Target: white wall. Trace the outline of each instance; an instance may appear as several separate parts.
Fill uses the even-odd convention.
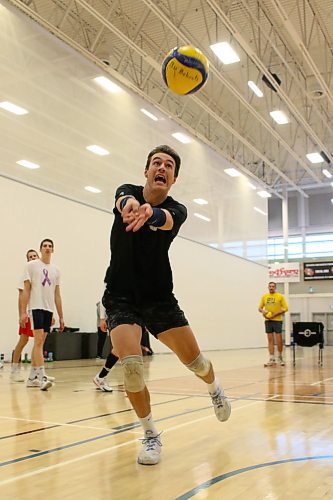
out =
[[[20,183],[0,177],[1,249],[2,274],[0,284],[1,314],[1,329],[0,352],[10,353],[17,340],[18,321],[17,306],[17,283],[25,262],[26,249],[38,247],[40,241],[46,237],[53,239],[55,244],[54,263],[59,266],[62,274],[62,292],[66,326],[80,327],[81,331],[96,331],[95,304],[102,292],[104,275],[109,259],[109,234],[113,219],[112,215],[24,185]],[[267,285],[267,268],[179,237],[173,244],[171,254],[174,271],[175,291],[203,349],[215,349],[264,346],[266,341],[260,316],[257,312],[258,302]],[[154,342],[154,351],[161,350]]]

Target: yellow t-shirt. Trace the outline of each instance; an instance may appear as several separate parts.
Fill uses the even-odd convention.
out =
[[[261,301],[259,305],[259,309],[264,308],[269,312],[274,313],[279,312],[283,309],[284,311],[288,311],[288,307],[285,299],[283,295],[277,292],[273,293],[275,294],[267,293],[262,296]],[[282,321],[283,317],[282,314],[273,318],[272,321]],[[271,318],[265,318],[264,316],[264,320],[268,320]]]

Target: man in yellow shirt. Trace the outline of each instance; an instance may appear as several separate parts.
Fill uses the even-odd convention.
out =
[[[269,361],[264,366],[274,366],[276,362],[274,354],[274,335],[275,333],[279,356],[278,362],[281,367],[285,365],[282,354],[283,350],[282,331],[282,324],[283,316],[288,309],[288,307],[284,296],[276,291],[276,282],[269,282],[268,286],[269,292],[262,296],[259,306],[259,311],[263,316],[265,320],[265,330],[267,334],[269,355],[270,355]]]

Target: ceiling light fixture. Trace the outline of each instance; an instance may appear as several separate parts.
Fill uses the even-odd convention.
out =
[[[141,108],[140,111],[145,115],[154,121],[158,121],[158,119],[155,115],[143,108]]]
[[[85,186],[85,190],[95,194],[97,194],[102,192],[101,190],[92,186]]]
[[[332,174],[326,169],[323,169],[322,172],[327,178],[332,178]]]
[[[251,90],[260,98],[264,95],[260,88],[252,81],[248,81],[248,85]]]
[[[173,133],[172,135],[175,139],[184,144],[188,144],[192,142],[190,138],[186,135],[185,134],[180,132],[175,132],[177,133]]]
[[[31,169],[36,169],[40,168],[40,165],[37,164],[29,161],[27,160],[20,160],[16,162],[16,163],[26,168]]]
[[[211,220],[211,219],[203,215],[198,213],[194,213],[194,217],[195,215],[196,217],[201,219],[207,222],[210,222]]]
[[[222,62],[222,63],[226,65],[241,61],[238,55],[228,42],[222,42],[211,45],[210,46],[210,47],[215,54]]]
[[[316,152],[312,153],[310,153],[306,154],[307,159],[313,164],[320,163],[324,162],[324,160],[320,153]]]
[[[272,195],[268,192],[264,190],[260,191],[257,192],[257,193],[260,197],[265,198],[270,198]]]
[[[105,156],[110,154],[109,151],[97,145],[90,145],[86,147],[86,149],[93,153],[98,155],[101,156]]]
[[[0,103],[0,108],[1,108],[9,112],[13,113],[17,115],[23,115],[28,114],[28,111],[25,109],[12,103],[7,101],[4,101]]]
[[[103,76],[100,76],[93,79],[97,84],[109,92],[114,93],[120,92],[122,90],[119,86],[114,83],[109,79],[108,78]]]
[[[207,202],[206,200],[201,198],[196,198],[198,199],[193,199],[193,202],[197,203],[199,205],[206,205],[208,204],[208,200]]]
[[[239,171],[234,168],[226,168],[228,169],[224,169],[224,172],[228,175],[232,177],[238,177],[242,175]]]
[[[285,113],[280,110],[274,110],[269,113],[272,118],[276,121],[276,123],[280,124],[280,125],[289,123],[289,120]]]

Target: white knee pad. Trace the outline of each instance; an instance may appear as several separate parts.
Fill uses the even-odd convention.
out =
[[[136,355],[128,356],[122,359],[121,362],[123,368],[124,378],[124,385],[126,390],[130,392],[139,392],[144,389],[145,385],[143,374],[143,361],[142,356]]]
[[[197,375],[201,377],[202,377],[206,376],[209,372],[211,367],[212,366],[210,361],[203,356],[201,352],[196,359],[191,363],[188,365],[186,365],[187,368],[192,371]]]

